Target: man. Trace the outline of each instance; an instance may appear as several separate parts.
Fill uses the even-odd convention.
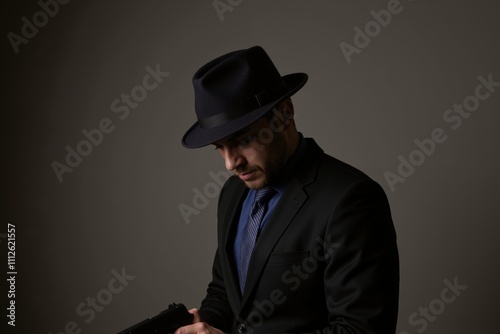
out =
[[[196,148],[212,144],[223,158],[227,169],[235,173],[222,188],[218,205],[218,246],[213,266],[213,277],[199,311],[193,308],[194,324],[178,329],[177,334],[205,333],[305,333],[309,332],[336,333],[394,333],[397,319],[399,280],[399,264],[395,232],[387,199],[381,187],[362,172],[324,153],[313,139],[305,138],[297,131],[293,117],[294,107],[290,98],[307,82],[307,74],[298,73],[281,76],[262,47],[252,47],[218,57],[198,70],[193,77],[197,121],[182,138],[183,147]]]

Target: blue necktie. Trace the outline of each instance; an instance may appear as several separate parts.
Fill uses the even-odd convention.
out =
[[[268,200],[275,194],[275,190],[269,186],[256,190],[255,198],[250,210],[249,220],[248,221],[244,232],[240,250],[240,255],[239,268],[238,268],[241,292],[243,293],[245,285],[248,268],[252,253],[259,230],[260,225],[268,207]]]

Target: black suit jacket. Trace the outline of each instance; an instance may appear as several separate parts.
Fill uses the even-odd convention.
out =
[[[226,332],[241,333],[370,333],[387,334],[395,332],[397,317],[399,285],[399,265],[396,236],[386,195],[381,187],[362,172],[324,153],[312,139],[307,139],[308,147],[286,189],[256,243],[248,272],[246,287],[244,293],[240,293],[233,251],[234,238],[242,203],[248,190],[239,178],[231,177],[222,188],[218,205],[218,246],[213,266],[213,278],[200,308],[200,315],[205,322]]]

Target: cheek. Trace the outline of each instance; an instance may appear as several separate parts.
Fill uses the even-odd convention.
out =
[[[263,145],[256,143],[255,144],[248,147],[245,147],[241,152],[242,154],[245,158],[248,163],[252,165],[258,164],[263,160],[265,160],[265,152],[266,154],[265,148]]]

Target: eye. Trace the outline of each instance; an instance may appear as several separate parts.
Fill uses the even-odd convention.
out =
[[[249,136],[242,140],[239,140],[238,147],[243,148],[248,145],[257,138],[253,135],[249,135]]]

